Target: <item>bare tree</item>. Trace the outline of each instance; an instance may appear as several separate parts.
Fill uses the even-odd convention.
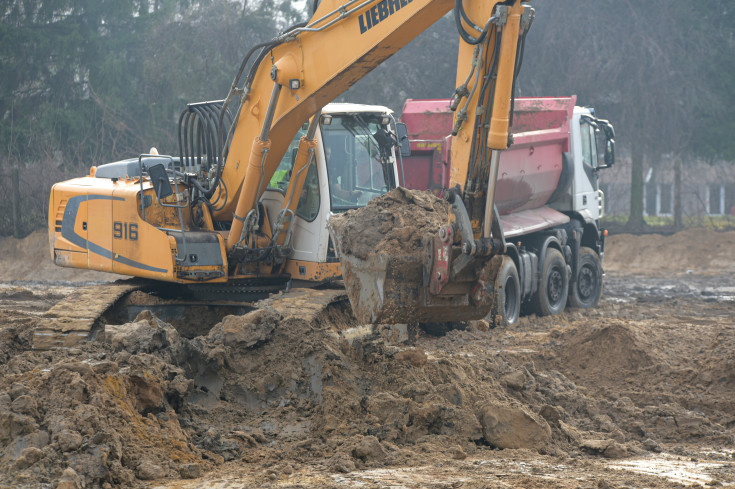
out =
[[[658,161],[662,155],[680,156],[694,152],[693,139],[701,130],[701,119],[696,115],[706,113],[708,107],[716,107],[721,94],[709,89],[704,67],[712,60],[710,30],[700,8],[691,2],[662,0],[643,2],[600,0],[577,2],[570,0],[537,0],[539,15],[526,43],[534,47],[527,53],[521,84],[524,95],[540,95],[577,93],[580,103],[594,105],[600,113],[615,121],[619,148],[632,159],[630,212],[628,226],[633,230],[643,229],[643,173],[647,161]]]

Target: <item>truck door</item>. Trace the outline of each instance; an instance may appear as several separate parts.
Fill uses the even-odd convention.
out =
[[[598,157],[596,139],[596,128],[588,117],[583,116],[578,118],[578,127],[579,140],[575,147],[574,209],[589,215],[593,219],[600,219],[603,207],[602,196],[599,192],[599,178]]]

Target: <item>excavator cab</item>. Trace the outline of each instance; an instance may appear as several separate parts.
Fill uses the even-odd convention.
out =
[[[299,195],[294,217],[291,222],[293,227],[289,243],[290,253],[283,268],[295,281],[318,282],[340,279],[341,270],[333,242],[326,227],[332,215],[363,207],[372,199],[389,191],[391,182],[398,181],[398,167],[395,163],[395,152],[392,147],[386,162],[381,160],[379,145],[372,134],[381,129],[395,133],[395,123],[389,108],[378,106],[339,103],[326,105],[319,117],[315,135],[316,143],[313,162],[305,169],[305,181]],[[261,199],[272,229],[276,228],[276,218],[289,197],[288,185],[292,175],[301,138],[307,133],[309,124],[305,123],[296,134],[269,183]]]
[[[321,124],[324,154],[328,176],[332,212],[337,213],[364,206],[373,198],[383,194],[395,187],[395,182],[397,178],[394,152],[392,147],[381,153],[380,143],[376,139],[375,134],[382,134],[392,120],[388,109],[378,112],[348,112],[323,115]]]

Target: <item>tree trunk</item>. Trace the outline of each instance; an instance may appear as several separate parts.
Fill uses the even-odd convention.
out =
[[[15,238],[22,238],[21,221],[21,208],[19,184],[19,170],[17,166],[14,166],[11,170],[12,203],[13,215],[13,234]]]
[[[644,230],[645,226],[645,222],[643,216],[643,155],[638,143],[634,142],[631,149],[631,196],[629,217],[626,226],[630,232],[640,232]]]
[[[674,200],[673,204],[674,226],[677,230],[683,228],[682,204],[681,179],[682,163],[681,156],[676,156],[674,168]]]

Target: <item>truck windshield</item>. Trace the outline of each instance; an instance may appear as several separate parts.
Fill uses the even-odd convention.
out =
[[[333,115],[330,123],[321,125],[328,176],[332,211],[339,212],[363,206],[374,197],[384,194],[387,190],[386,180],[380,158],[379,146],[373,135],[381,126],[380,122],[383,114],[365,113]]]

